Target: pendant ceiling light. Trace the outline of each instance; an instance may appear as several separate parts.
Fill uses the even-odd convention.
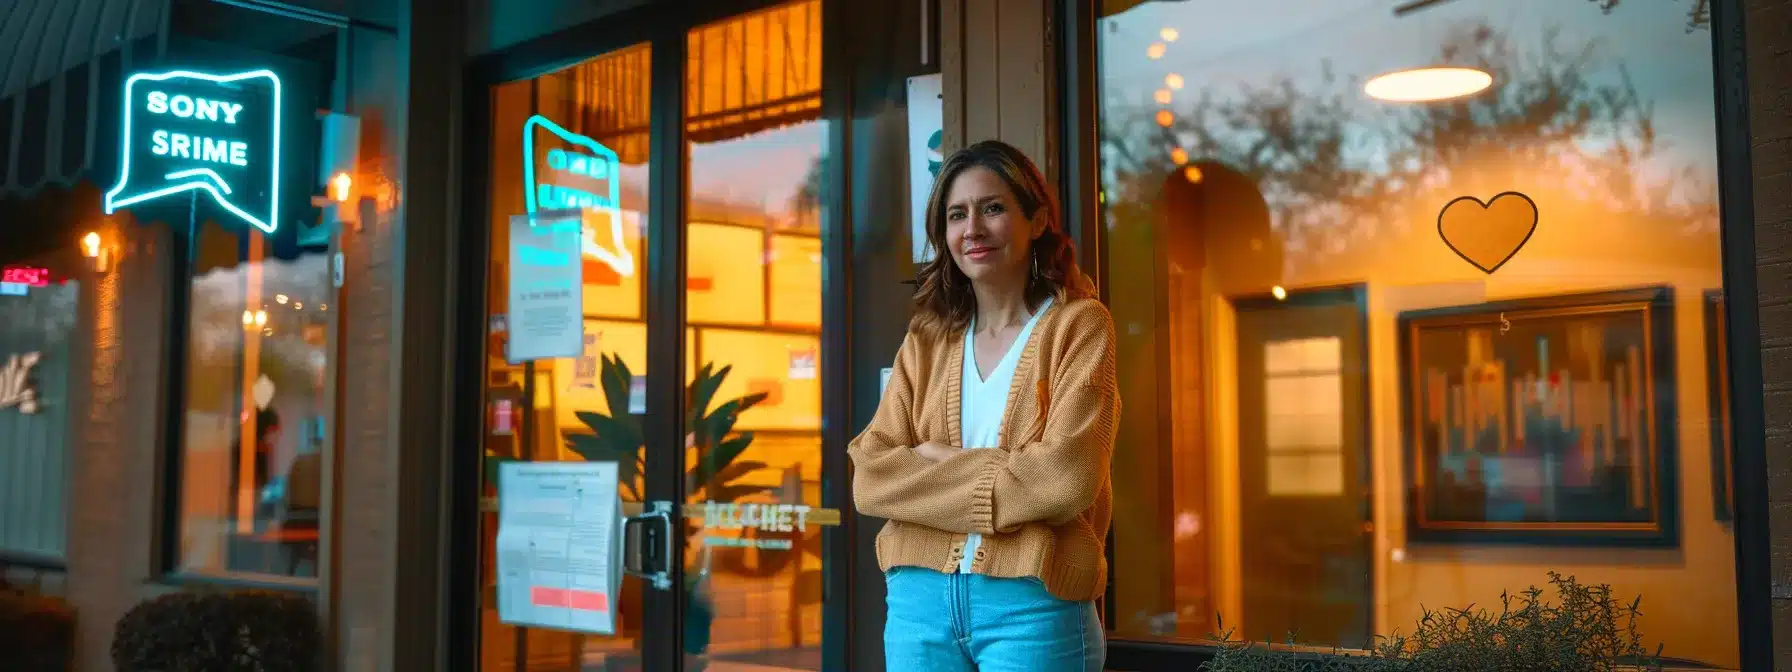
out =
[[[1457,67],[1426,67],[1394,71],[1370,79],[1364,86],[1365,94],[1375,99],[1394,102],[1429,102],[1457,98],[1477,93],[1490,87],[1493,80],[1491,74],[1475,68]]]

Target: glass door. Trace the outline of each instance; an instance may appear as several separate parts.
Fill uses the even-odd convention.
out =
[[[488,338],[485,377],[484,485],[481,512],[481,613],[478,669],[485,671],[642,669],[643,638],[658,627],[647,619],[654,588],[636,576],[625,576],[616,590],[567,585],[522,593],[532,605],[556,605],[587,616],[599,613],[614,620],[614,635],[595,635],[582,628],[518,627],[500,620],[498,581],[499,502],[516,500],[500,497],[500,464],[513,461],[544,463],[614,462],[617,466],[619,504],[623,514],[637,514],[647,499],[647,470],[662,460],[661,440],[648,440],[647,376],[677,374],[653,370],[649,357],[649,298],[645,254],[651,240],[650,173],[655,166],[649,150],[653,45],[640,42],[538,77],[502,84],[492,88],[488,284]],[[584,345],[577,356],[512,363],[507,355],[514,339],[510,279],[514,217],[575,211],[579,226],[580,315]]]
[[[840,523],[840,511],[822,507],[823,442],[822,347],[822,170],[827,128],[821,114],[821,0],[795,0],[711,21],[671,15],[658,36],[537,77],[492,88],[485,426],[479,670],[817,670],[822,668],[823,529]],[[617,464],[624,577],[613,595],[589,596],[577,589],[499,592],[499,521],[517,497],[500,497],[500,464],[511,462]],[[582,347],[577,356],[512,363],[506,353],[525,328],[509,304],[514,220],[534,213],[538,221],[565,216],[578,221]],[[506,623],[499,615],[499,600],[539,600],[561,609],[608,611],[615,619],[614,635]],[[567,576],[581,559],[567,556]]]
[[[690,389],[684,400],[686,443],[684,557],[682,650],[687,669],[819,670],[822,666],[823,564],[822,529],[839,522],[839,512],[822,509],[823,413],[821,377],[823,278],[821,195],[826,128],[821,112],[821,0],[797,0],[691,28],[685,35],[684,155],[688,161],[684,207],[684,346]]]

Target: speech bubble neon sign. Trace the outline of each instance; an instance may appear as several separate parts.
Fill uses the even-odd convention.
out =
[[[571,132],[542,115],[532,115],[523,125],[524,186],[527,214],[534,216],[540,210],[574,209],[597,212],[607,218],[611,242],[610,248],[598,243],[595,228],[586,228],[582,234],[581,255],[600,260],[624,278],[635,272],[635,260],[624,245],[624,230],[620,206],[620,161],[616,153],[591,138]],[[548,132],[568,147],[552,147],[538,157],[536,137],[538,129]],[[549,180],[537,181],[537,163],[544,163]],[[601,188],[586,188],[579,185],[597,181],[605,183]]]
[[[280,146],[282,87],[279,77],[267,69],[220,75],[184,70],[134,74],[125,81],[119,181],[105,196],[105,213],[195,190],[207,192],[218,206],[268,234],[276,231],[278,220],[281,159]]]

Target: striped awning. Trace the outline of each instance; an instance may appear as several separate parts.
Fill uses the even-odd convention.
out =
[[[107,133],[99,126],[108,113],[102,102],[117,98],[113,90],[134,61],[154,60],[165,48],[171,0],[0,0],[0,198],[28,195],[47,185],[71,186],[94,171],[96,158],[105,156],[98,146]]]

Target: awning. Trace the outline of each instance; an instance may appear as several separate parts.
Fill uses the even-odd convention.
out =
[[[96,158],[106,156],[98,145],[109,135],[100,123],[108,117],[104,102],[116,100],[122,75],[135,62],[155,59],[165,48],[171,0],[11,0],[0,12],[0,198],[30,195],[46,185],[71,186],[94,171]]]

